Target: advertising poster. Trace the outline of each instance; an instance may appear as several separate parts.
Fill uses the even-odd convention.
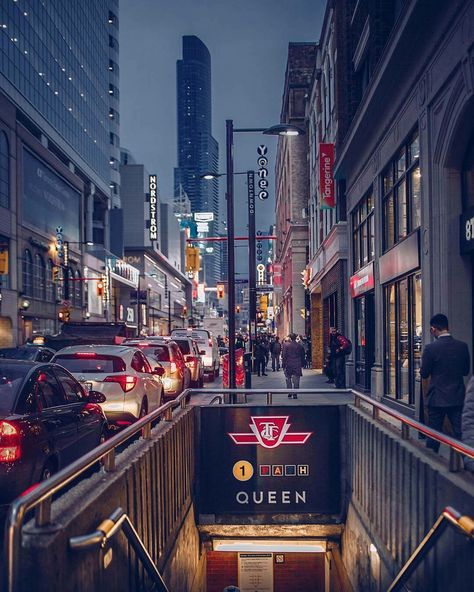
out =
[[[61,227],[64,240],[79,241],[81,194],[58,175],[27,150],[23,148],[23,195],[22,212],[23,222],[41,231],[56,235],[56,228]]]
[[[339,406],[298,407],[294,406],[267,407],[211,407],[201,408],[202,436],[199,513],[204,514],[265,514],[300,513],[338,514],[340,510],[340,453]]]

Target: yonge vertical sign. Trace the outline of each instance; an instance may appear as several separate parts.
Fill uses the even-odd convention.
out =
[[[149,175],[149,237],[150,241],[158,240],[157,215],[157,175]]]

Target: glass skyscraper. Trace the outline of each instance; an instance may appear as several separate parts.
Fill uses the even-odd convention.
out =
[[[196,36],[183,36],[183,58],[177,62],[177,107],[178,129],[178,165],[175,171],[175,195],[179,195],[181,189],[186,192],[190,200],[193,213],[210,212],[214,213],[214,219],[209,231],[215,234],[219,231],[219,196],[217,179],[210,181],[201,180],[200,176],[207,172],[218,173],[218,142],[212,137],[211,59],[209,51],[203,42]],[[204,254],[204,277],[208,285],[215,285],[220,273],[220,251],[218,246],[212,254]]]
[[[118,101],[118,0],[82,0],[78,2],[70,0],[1,0],[0,5],[0,88],[39,129],[51,140],[106,193],[111,195],[113,205],[118,205],[119,168]]]

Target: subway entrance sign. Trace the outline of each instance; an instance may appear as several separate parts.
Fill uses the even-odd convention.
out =
[[[340,410],[338,406],[288,406],[201,407],[201,468],[199,478],[199,513],[218,515],[241,514],[318,514],[335,515],[341,512],[340,497],[341,468],[340,455]]]

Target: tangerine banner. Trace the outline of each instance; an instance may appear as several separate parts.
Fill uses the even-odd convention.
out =
[[[321,143],[319,146],[320,180],[321,204],[321,208],[331,208],[335,207],[335,194],[333,170],[334,166],[334,143]]]

